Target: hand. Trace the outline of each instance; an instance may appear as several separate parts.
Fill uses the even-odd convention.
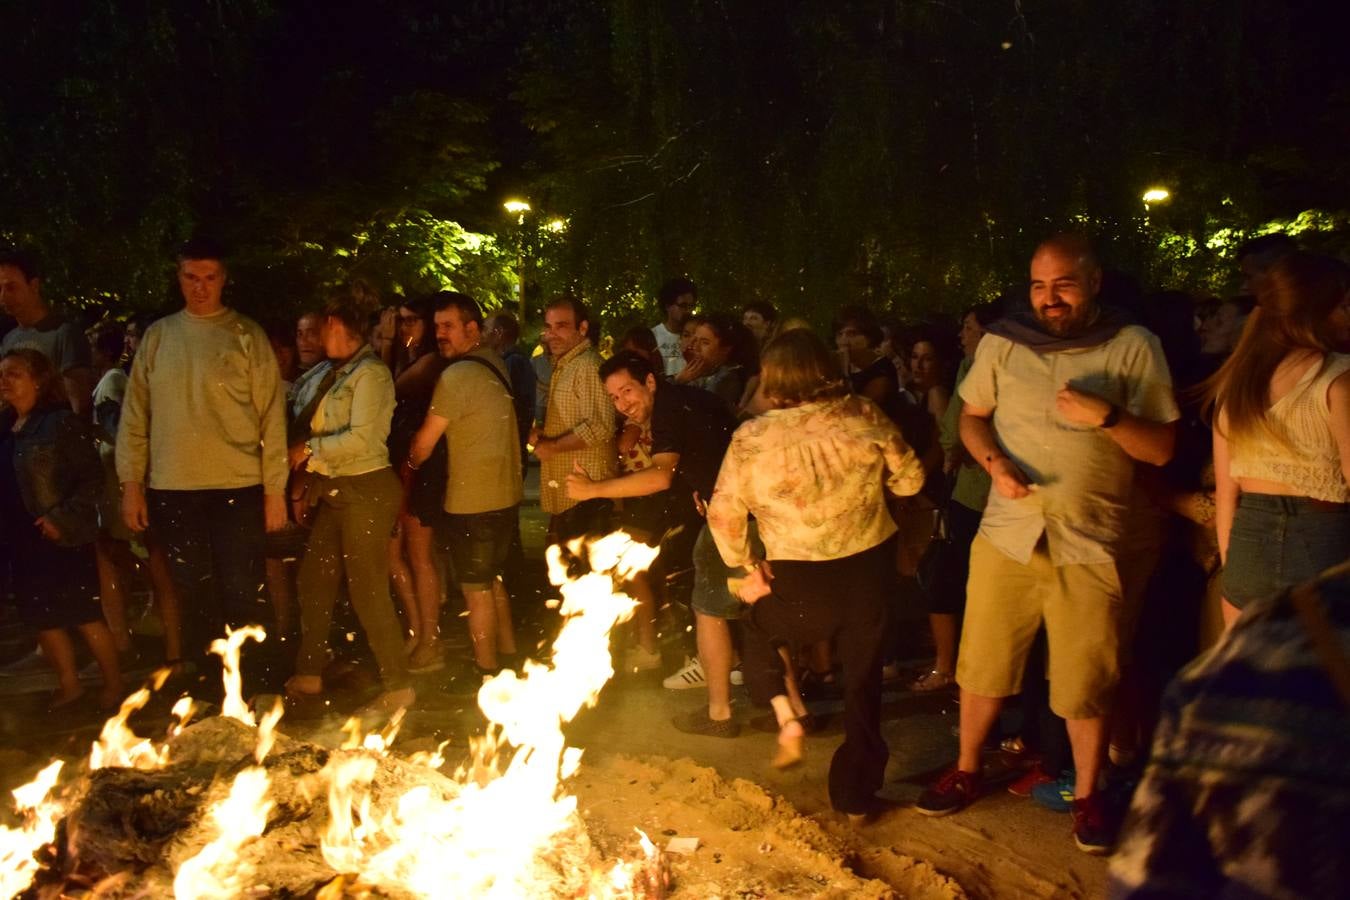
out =
[[[1056,398],[1056,409],[1070,423],[1096,428],[1101,427],[1112,409],[1110,402],[1094,394],[1074,389],[1066,383],[1058,392]]]
[[[121,505],[122,518],[125,525],[134,533],[140,533],[145,531],[149,525],[147,505],[143,487],[140,483],[128,482],[122,485],[123,491]]]
[[[309,458],[310,455],[306,452],[306,442],[300,441],[290,445],[288,452],[288,460],[290,468],[293,470],[301,469]]]
[[[568,497],[574,500],[581,501],[592,499],[596,494],[595,486],[596,482],[589,477],[578,461],[574,461],[573,470],[565,479],[565,489]]]
[[[762,562],[745,578],[741,582],[737,590],[738,598],[748,605],[753,605],[760,599],[772,593],[771,583],[773,576],[768,560]]]
[[[531,427],[527,440],[527,444],[531,447],[537,446],[539,442],[544,438],[540,426],[536,425]]]
[[[542,462],[547,462],[557,454],[556,444],[554,439],[541,437],[534,443],[534,455]]]
[[[1022,499],[1030,494],[1030,483],[1025,474],[1007,457],[998,457],[991,464],[989,469],[993,484],[998,493],[1008,499]]]
[[[695,356],[687,362],[685,367],[675,376],[674,382],[684,384],[699,379],[711,372],[712,368],[702,356]]]
[[[59,528],[46,516],[41,516],[34,523],[43,536],[49,541],[56,542],[61,539],[61,533]]]
[[[283,530],[288,523],[285,494],[264,494],[264,528],[269,533]]]

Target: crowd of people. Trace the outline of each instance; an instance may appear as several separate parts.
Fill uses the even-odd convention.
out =
[[[1027,295],[971,304],[957,321],[892,322],[859,305],[835,310],[828,341],[759,300],[739,312],[703,311],[693,282],[672,278],[658,292],[660,322],[623,332],[602,358],[597,324],[581,299],[563,294],[545,303],[539,351],[520,348],[521,322],[453,290],[388,303],[363,282],[348,285],[293,323],[267,330],[226,305],[227,259],[210,240],[188,242],[177,257],[183,309],[153,321],[101,325],[88,336],[47,304],[36,262],[19,250],[0,253],[0,306],[13,320],[0,352],[0,507],[11,596],[59,679],[52,709],[81,701],[72,634],[78,631],[103,674],[102,705],[121,698],[131,568],[147,570],[163,627],[165,662],[180,673],[209,672],[208,642],[226,627],[264,621],[284,639],[249,657],[255,685],[277,678],[297,705],[324,696],[336,604],[345,595],[383,683],[371,706],[389,711],[416,703],[413,675],[444,668],[450,637],[441,628],[448,593],[462,594],[471,663],[483,677],[520,663],[510,582],[521,561],[520,508],[532,458],[550,539],[584,568],[584,538],[620,529],[660,550],[656,565],[624,586],[639,605],[616,668],[626,673],[662,670],[661,621],[672,601],[687,601],[694,618],[694,651],[662,682],[668,690],[706,689],[707,704],[671,720],[678,730],[718,739],[740,734],[732,687],[743,683],[778,737],[774,765],[795,765],[815,724],[813,697],[842,697],[844,736],[829,769],[834,808],[861,819],[877,812],[888,753],[880,719],[882,690],[960,691],[959,756],[916,802],[924,815],[954,814],[980,797],[987,748],[997,744],[1022,772],[1008,790],[1069,813],[1078,847],[1106,853],[1119,825],[1109,787],[1143,764],[1168,680],[1250,608],[1346,559],[1350,544],[1350,273],[1341,261],[1303,250],[1282,234],[1255,239],[1240,251],[1244,293],[1218,301],[1142,290],[1104,269],[1086,238],[1064,233],[1040,243],[1030,261]],[[915,623],[924,623],[933,662],[905,675]],[[1020,727],[1004,731],[1008,699],[1020,697]]]

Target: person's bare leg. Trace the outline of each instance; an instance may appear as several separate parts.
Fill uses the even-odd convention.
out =
[[[799,714],[793,708],[790,698],[785,695],[776,695],[769,700],[779,726],[778,748],[771,764],[776,768],[783,769],[794,765],[802,760],[805,731],[798,718]]]
[[[441,577],[436,564],[434,548],[434,530],[424,525],[412,515],[404,523],[405,543],[411,574],[417,610],[416,618],[421,627],[416,633],[417,649],[426,648],[423,652],[432,652],[439,638],[439,622],[442,599]]]
[[[957,648],[958,623],[955,614],[936,613],[928,615],[935,645],[935,670],[948,675],[954,674]]]
[[[79,625],[79,631],[99,667],[103,677],[103,687],[100,693],[100,705],[105,708],[117,705],[123,697],[123,686],[114,634],[102,620]]]
[[[958,768],[965,772],[978,774],[981,770],[981,753],[986,738],[998,718],[1003,702],[1003,698],[982,697],[961,688],[960,695],[960,724]]]
[[[1241,614],[1241,610],[1229,602],[1226,598],[1221,598],[1221,610],[1225,631],[1229,630]]]
[[[696,611],[696,640],[700,661],[703,668],[709,695],[709,718],[715,721],[725,721],[731,717],[730,700],[730,673],[732,668],[733,652],[729,623],[726,619],[708,615]]]
[[[59,704],[78,698],[82,692],[79,682],[75,661],[74,647],[69,635],[63,627],[39,631],[37,638],[42,654],[55,671],[58,682],[58,692],[53,702]]]
[[[654,653],[658,650],[656,621],[657,617],[656,593],[648,572],[639,572],[625,586],[626,590],[638,604],[633,619],[637,645],[646,652]]]
[[[118,652],[131,650],[130,630],[126,619],[127,594],[129,585],[128,574],[119,563],[114,545],[119,542],[101,535],[95,542],[96,561],[100,588],[100,599],[104,618],[114,638]]]
[[[500,577],[496,577],[492,585],[496,631],[496,649],[498,653],[514,656],[517,650],[510,604],[510,597]]]
[[[468,612],[467,621],[475,662],[481,668],[495,670],[499,664],[497,653],[497,632],[495,596],[492,590],[473,590],[463,589]]]
[[[800,684],[792,654],[786,645],[779,645],[777,651],[784,664],[784,683],[787,701],[791,712],[795,718],[809,714],[800,691]]]
[[[1095,792],[1104,757],[1107,733],[1105,717],[1065,720],[1075,765],[1075,799],[1082,799]]]
[[[166,660],[180,665],[183,658],[181,609],[176,589],[171,576],[168,560],[163,545],[150,539],[147,543],[147,569],[154,599],[161,619]]]
[[[830,642],[826,640],[813,643],[809,649],[809,666],[812,673],[822,678],[832,675],[833,662]]]
[[[404,530],[400,527],[396,535],[390,539],[388,548],[390,575],[398,605],[403,614],[405,630],[405,649],[411,650],[423,632],[411,571],[404,554]]]
[[[266,582],[269,596],[272,603],[276,628],[282,638],[290,634],[295,606],[295,590],[289,566],[284,559],[268,557],[265,561]]]

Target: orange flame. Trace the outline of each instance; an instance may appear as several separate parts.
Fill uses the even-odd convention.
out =
[[[62,804],[49,797],[64,763],[58,760],[47,765],[32,781],[12,791],[23,824],[18,829],[0,825],[0,896],[12,897],[27,889],[41,866],[34,857],[35,852],[53,840],[57,824],[63,812]]]

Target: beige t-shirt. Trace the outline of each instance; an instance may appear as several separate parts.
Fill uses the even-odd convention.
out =
[[[508,508],[519,504],[523,496],[519,436],[511,396],[501,381],[481,364],[465,358],[451,363],[440,376],[432,398],[430,413],[447,420],[448,478],[444,507],[451,514],[472,514]],[[506,379],[507,371],[501,357],[492,349],[480,348],[467,355],[487,360]]]
[[[1064,384],[1100,396],[1136,416],[1164,424],[1179,418],[1169,372],[1157,338],[1141,326],[1126,326],[1106,342],[1090,348],[1041,353],[997,335],[984,336],[968,373],[958,388],[961,399],[975,408],[994,409],[992,424],[1000,447],[1036,487],[1027,497],[1013,501],[991,490],[979,532],[1005,555],[1026,565],[1042,533],[1054,565],[1112,562],[1124,532],[1135,463],[1102,428],[1073,424],[1057,413],[1056,395]]]

